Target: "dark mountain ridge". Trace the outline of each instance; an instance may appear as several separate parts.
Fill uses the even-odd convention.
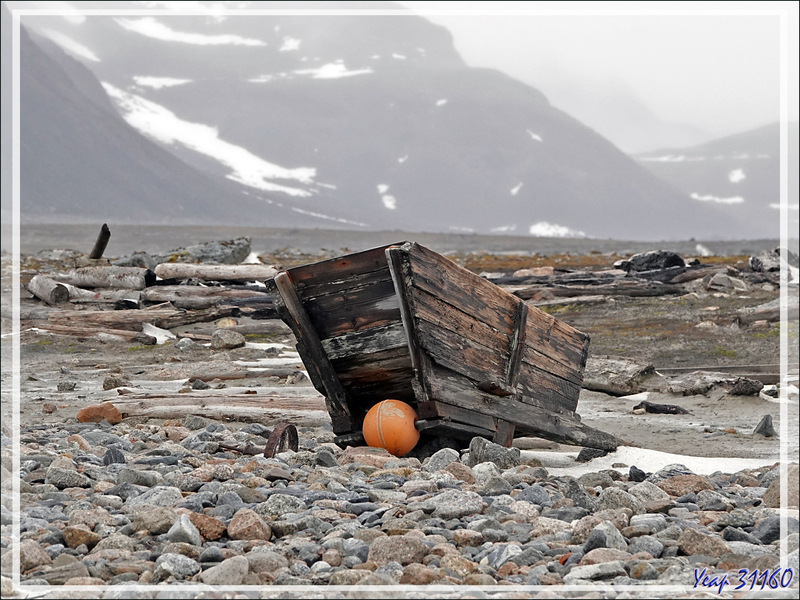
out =
[[[415,231],[526,232],[541,222],[591,236],[627,239],[754,237],[715,207],[694,200],[653,175],[592,130],[552,106],[539,91],[494,70],[467,68],[453,49],[449,32],[416,16],[310,16],[208,17],[169,16],[149,17],[89,17],[80,25],[69,25],[55,17],[26,17],[24,23],[41,31],[56,29],[92,50],[101,60],[79,63],[68,56],[47,62],[32,40],[25,41],[23,92],[23,213],[30,218],[96,219],[110,213],[133,222],[145,216],[171,223],[208,221],[293,226],[338,226]],[[199,45],[155,38],[140,32],[154,24],[176,34],[235,37],[241,44]],[[124,117],[152,140],[126,138],[135,131],[101,107],[96,84],[87,82],[86,66],[96,74]],[[217,135],[214,148],[183,136],[187,132]],[[160,85],[140,79],[144,76],[188,81]],[[41,44],[51,56],[61,51],[50,44]],[[91,102],[78,89],[91,88]]]

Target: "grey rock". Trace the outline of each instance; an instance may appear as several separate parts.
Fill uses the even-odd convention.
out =
[[[754,537],[758,539],[764,544],[769,544],[779,539],[781,533],[780,528],[780,518],[777,514],[763,520],[755,526],[751,533]],[[787,519],[787,534],[798,533],[798,520],[789,516]]]
[[[483,509],[484,504],[481,496],[474,492],[449,489],[434,497],[433,501],[436,506],[436,508],[432,514],[433,518],[438,518],[446,520],[463,517],[474,514],[480,513]]]
[[[251,251],[251,243],[249,237],[242,237],[231,240],[205,242],[171,250],[163,254],[152,254],[153,258],[157,263],[168,262],[181,262],[219,264],[237,264],[243,262],[249,255]]]
[[[633,515],[629,521],[629,526],[642,527],[646,528],[649,532],[651,534],[659,532],[667,528],[667,522],[666,517],[662,514],[649,514]]]
[[[525,488],[517,495],[516,500],[522,500],[542,506],[552,506],[553,502],[548,493],[543,487],[537,484]]]
[[[166,553],[159,556],[155,562],[155,568],[153,574],[153,583],[159,583],[167,579],[171,576],[178,580],[182,580],[187,579],[200,572],[201,566],[194,560],[181,554],[171,553]]]
[[[512,544],[505,544],[501,545],[495,545],[487,557],[486,557],[490,566],[495,569],[498,569],[508,561],[513,560],[516,562],[515,558],[523,552],[519,546]]]
[[[444,469],[451,463],[460,461],[460,455],[458,451],[451,448],[443,448],[433,454],[427,462],[423,466],[423,470],[430,472],[436,472]]]
[[[769,272],[780,271],[781,266],[780,255],[770,251],[763,251],[759,254],[749,258],[749,263],[753,271],[758,272]]]
[[[198,530],[190,520],[186,514],[182,514],[169,530],[166,535],[167,539],[173,542],[181,542],[190,544],[194,546],[202,546],[202,539]]]
[[[135,252],[130,255],[119,258],[111,262],[111,265],[127,267],[136,267],[154,270],[157,264],[155,259],[146,252]]]
[[[494,496],[508,494],[511,492],[512,488],[508,481],[501,477],[492,477],[487,481],[485,482],[481,491],[482,495],[489,496]]]
[[[651,536],[645,535],[634,538],[628,546],[627,551],[632,554],[635,554],[639,552],[648,552],[655,558],[659,558],[664,550],[664,545],[661,541]]]
[[[113,446],[107,448],[106,452],[103,458],[103,464],[107,466],[118,463],[121,464],[125,464],[126,460],[124,454],[119,448]]]
[[[595,448],[583,447],[576,458],[576,462],[588,462],[596,458],[600,458],[608,454],[608,451]]]
[[[758,434],[762,435],[766,437],[772,437],[776,435],[776,432],[774,428],[771,415],[767,414],[768,415],[764,415],[754,430],[752,434]]]
[[[88,477],[74,470],[61,468],[50,466],[46,472],[45,482],[49,484],[53,485],[59,489],[64,489],[74,487],[88,488],[93,486],[93,482]]]
[[[670,496],[668,494],[654,484],[648,481],[642,481],[628,490],[628,493],[637,498],[644,503],[660,501],[670,501]]]
[[[630,508],[634,514],[642,514],[646,512],[644,505],[639,499],[624,491],[615,487],[610,487],[603,490],[599,497],[598,506],[598,510],[628,508]]]
[[[625,261],[621,266],[623,270],[640,272],[642,271],[659,270],[674,267],[684,267],[686,263],[681,256],[673,252],[667,251],[656,250],[643,253],[635,254]]]
[[[628,545],[625,539],[613,523],[609,521],[603,521],[593,529],[583,547],[584,554],[596,548],[611,548],[624,551],[628,551]]]
[[[246,340],[242,334],[225,328],[219,328],[213,332],[211,340],[211,348],[215,350],[219,350],[239,348],[245,346]]]
[[[563,577],[564,582],[568,584],[580,580],[605,580],[620,576],[627,575],[623,563],[619,561],[612,561],[610,562],[575,567]]]
[[[722,532],[722,538],[727,542],[745,542],[754,545],[761,545],[762,543],[759,539],[751,535],[738,527],[734,527],[728,526]]]
[[[129,468],[125,468],[119,471],[117,478],[117,483],[129,483],[146,487],[153,487],[159,484],[164,479],[157,471],[142,471]]]
[[[566,487],[564,490],[564,496],[573,501],[573,506],[583,508],[591,512],[595,510],[597,506],[597,500],[589,495],[584,488],[585,487],[572,477],[568,478]]]
[[[520,465],[520,450],[517,448],[507,448],[489,441],[481,437],[475,437],[470,441],[469,454],[469,458],[467,462],[467,466],[472,467],[484,462],[490,462],[496,464],[500,469],[504,469]]]
[[[257,514],[263,518],[279,517],[291,513],[299,513],[305,511],[307,507],[305,503],[299,498],[287,494],[277,493],[270,496],[266,501],[255,506],[253,509]]]
[[[249,570],[249,560],[243,556],[235,556],[221,562],[221,563],[204,571],[200,577],[203,582],[208,585],[240,585],[243,581]]]
[[[133,497],[129,497],[126,501],[126,505],[130,506],[134,506],[142,504],[151,504],[157,506],[166,506],[173,507],[180,503],[183,499],[181,492],[178,488],[166,486],[159,486],[150,489],[140,495]]]
[[[671,464],[664,467],[658,471],[647,477],[646,481],[656,484],[664,480],[678,475],[693,474],[693,473],[689,468],[684,465],[675,463],[676,464]]]
[[[195,351],[202,349],[202,346],[193,340],[185,337],[180,339],[175,343],[175,347],[182,352],[187,353]]]

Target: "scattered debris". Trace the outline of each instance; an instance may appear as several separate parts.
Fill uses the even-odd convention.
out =
[[[645,412],[655,414],[671,414],[675,415],[680,414],[690,414],[689,411],[677,405],[659,404],[646,401],[642,401],[632,409],[635,411],[638,410],[642,410]]]

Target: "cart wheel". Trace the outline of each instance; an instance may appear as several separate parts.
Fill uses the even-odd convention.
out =
[[[289,450],[296,452],[298,451],[298,434],[295,426],[288,423],[282,423],[277,425],[267,440],[266,447],[264,451],[265,458],[271,458],[280,453]]]

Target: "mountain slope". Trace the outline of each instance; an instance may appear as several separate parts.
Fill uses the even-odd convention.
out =
[[[227,16],[134,16],[126,18],[88,17],[81,23],[69,23],[57,17],[31,17],[24,22],[57,41],[72,40],[84,48],[82,62],[96,74],[128,123],[222,185],[235,181],[249,188],[250,197],[227,198],[217,206],[199,193],[191,197],[191,181],[173,181],[185,196],[173,218],[251,219],[255,195],[312,215],[332,216],[345,226],[407,230],[585,234],[590,236],[638,239],[738,236],[743,233],[715,207],[693,200],[649,172],[590,129],[550,105],[542,93],[494,70],[467,68],[455,52],[448,31],[416,16]],[[70,211],[71,203],[93,201],[95,211],[128,208],[131,220],[164,207],[146,201],[117,203],[113,197],[90,196],[86,190],[52,207],[52,215]],[[120,177],[120,165],[110,160],[120,149],[110,149],[80,162],[114,178],[116,186],[133,192],[133,182]],[[29,105],[28,131],[41,127],[29,141],[31,158],[52,134],[34,114],[52,109],[38,100]],[[55,156],[39,162],[63,164],[70,184],[80,188],[80,173],[71,149],[62,160]],[[107,143],[105,110],[95,101],[90,119],[98,128],[90,134]],[[47,197],[30,197],[40,215],[52,203]],[[78,120],[75,102],[67,120]],[[35,90],[46,99],[49,90]]]
[[[40,220],[69,222],[96,221],[149,223],[252,223],[292,225],[302,221],[310,225],[316,222],[300,215],[288,217],[287,212],[243,196],[238,186],[213,180],[185,164],[169,152],[144,137],[121,118],[93,74],[58,48],[50,48],[50,54],[44,53],[22,27],[20,40],[21,86],[20,131],[21,191],[21,215],[23,220]],[[242,213],[231,215],[228,207],[232,204],[240,205]],[[8,15],[4,6],[4,28]],[[51,57],[60,53],[58,62]]]
[[[730,217],[737,220],[741,229],[748,228],[751,237],[779,237],[780,167],[780,134],[778,122],[762,127],[688,148],[663,149],[636,155],[636,159],[651,172],[693,197],[715,204]],[[790,212],[790,231],[797,231],[798,179],[798,162],[796,152],[798,145],[798,123],[789,123],[789,158],[788,196],[790,206],[795,206]]]

